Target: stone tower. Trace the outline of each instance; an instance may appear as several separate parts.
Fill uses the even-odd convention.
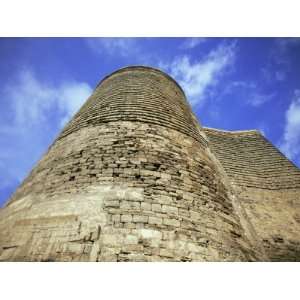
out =
[[[269,259],[261,238],[238,197],[237,188],[222,161],[222,154],[216,141],[211,148],[208,136],[217,140],[211,130],[202,128],[193,114],[179,85],[165,73],[149,67],[136,66],[121,69],[104,78],[80,110],[66,126],[44,156],[0,212],[0,260],[5,261],[248,261]]]

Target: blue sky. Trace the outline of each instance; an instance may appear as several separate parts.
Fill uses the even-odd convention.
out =
[[[258,129],[296,164],[300,167],[300,38],[132,38],[0,38],[0,207],[4,203],[47,149],[65,124],[80,107],[103,77],[123,66],[142,64],[160,68],[175,78],[183,88],[192,107],[202,125],[228,130]]]

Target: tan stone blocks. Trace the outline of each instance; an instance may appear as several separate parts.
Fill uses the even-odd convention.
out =
[[[142,252],[142,251],[141,247],[135,247],[137,248],[136,252],[128,254],[126,257],[127,258],[125,261],[139,262],[143,262],[146,261],[146,258],[144,254],[140,254],[137,252]],[[125,256],[123,256],[124,257],[125,259]]]
[[[132,222],[132,215],[125,214],[121,216],[121,222]]]
[[[136,224],[131,222],[126,222],[128,223],[124,223],[124,228],[129,229],[136,229],[137,226],[135,226],[139,223]]]
[[[189,201],[193,201],[194,199],[194,194],[190,193],[191,192],[187,192],[183,194],[183,199]]]
[[[162,218],[155,217],[153,216],[149,216],[149,222],[148,220],[149,224],[159,225],[162,225]]]
[[[162,211],[168,214],[173,214],[178,215],[178,208],[176,206],[162,205]]]
[[[140,202],[126,201],[125,202],[124,200],[120,202],[120,209],[123,210],[139,210],[141,209],[141,205]]]
[[[188,209],[180,208],[178,208],[178,215],[184,217],[190,217],[190,213]]]
[[[163,235],[162,239],[165,240],[174,240],[176,235],[175,232],[176,231],[165,230],[164,232],[163,230]]]
[[[177,219],[163,218],[163,224],[165,225],[177,227],[180,227],[180,221],[176,220]]]
[[[160,256],[168,258],[172,258],[174,254],[175,253],[171,250],[167,249],[160,249],[159,254]]]
[[[120,207],[120,202],[117,200],[112,200],[108,201],[106,200],[104,204],[105,207],[111,207],[116,208]]]
[[[124,172],[123,173],[127,175],[132,175],[139,174],[139,170],[137,171],[133,170],[135,169],[129,168],[124,168]]]
[[[160,204],[154,203],[151,205],[151,210],[155,212],[161,212],[162,210],[162,206]]]
[[[141,205],[141,209],[147,211],[151,211],[152,207],[150,203],[144,202],[142,202]]]
[[[169,204],[173,204],[173,200],[171,196],[163,195],[158,195],[160,196],[156,196],[155,199],[158,202],[162,204],[169,205]]]
[[[158,240],[162,239],[162,232],[159,230],[152,229],[148,229],[144,228],[146,229],[140,229],[136,231],[138,236],[143,239],[152,239],[150,240],[158,239]]]
[[[105,176],[109,176],[113,175],[113,168],[105,168],[107,169],[102,169],[102,174]]]
[[[143,201],[144,199],[144,192],[143,188],[132,188],[125,191],[124,199],[128,201]]]
[[[113,214],[112,217],[112,221],[115,222],[120,222],[121,221],[121,217],[120,214]]]
[[[127,244],[138,244],[138,237],[134,235],[130,234],[126,235],[126,236],[124,240],[124,243]]]
[[[200,249],[198,248],[200,248],[197,244],[189,242],[189,243],[186,244],[187,249],[192,252],[199,252]]]
[[[201,214],[199,212],[193,211],[191,209],[190,213],[190,217],[192,221],[196,221],[200,220],[201,216]]]
[[[147,176],[145,177],[150,176],[160,178],[161,174],[160,172],[148,170],[141,170],[140,173],[141,176]]]
[[[167,181],[171,180],[171,175],[170,174],[162,173],[160,175],[161,179],[163,179]]]
[[[112,234],[103,234],[102,238],[102,242],[104,245],[111,246],[116,246],[123,241],[123,239],[121,235],[114,233]],[[108,252],[108,247],[105,247],[107,250]]]
[[[149,216],[148,218],[148,216],[140,215],[133,215],[133,222],[138,223],[147,223],[148,221]]]

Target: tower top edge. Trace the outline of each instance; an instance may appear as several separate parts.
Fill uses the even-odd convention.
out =
[[[145,70],[152,71],[164,76],[165,77],[173,82],[180,90],[183,94],[185,98],[186,99],[187,99],[184,91],[177,81],[165,72],[157,68],[144,65],[129,65],[116,70],[106,76],[97,84],[96,88],[97,88],[105,81],[114,75],[132,70],[132,71],[137,70]]]
[[[228,130],[220,129],[209,127],[202,126],[203,130],[205,130],[213,132],[217,132],[227,134],[237,135],[248,134],[257,134],[262,135],[262,134],[259,130],[255,129],[245,130]]]

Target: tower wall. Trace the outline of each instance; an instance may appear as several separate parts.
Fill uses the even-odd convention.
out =
[[[294,165],[257,131],[231,132],[205,128],[203,130],[209,139],[211,148],[223,166],[230,180],[230,184],[234,187],[239,203],[244,209],[249,220],[258,238],[258,242],[264,247],[264,251],[271,260],[276,261],[300,261],[300,170]]]
[[[250,244],[233,206],[233,195],[215,157],[209,149],[207,140],[191,111],[183,92],[176,82],[164,73],[155,69],[143,67],[128,67],[114,73],[103,80],[80,110],[69,123],[0,213],[0,260],[109,261],[245,261],[262,259],[261,254],[251,249]]]

